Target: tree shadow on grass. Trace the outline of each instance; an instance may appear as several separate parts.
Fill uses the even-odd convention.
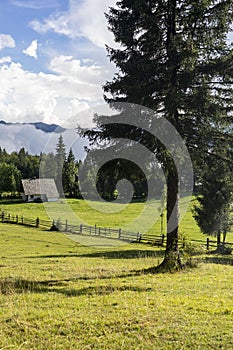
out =
[[[207,257],[202,260],[206,263],[219,264],[224,265],[228,265],[233,266],[233,256],[227,256],[229,257],[223,256],[225,257],[217,256],[216,257],[210,256],[212,257]]]
[[[81,255],[82,257],[93,258],[97,258],[118,259],[129,259],[144,258],[148,258],[153,257],[155,258],[160,257],[164,255],[164,251],[160,249],[150,250],[135,250],[131,250],[109,251],[88,253]]]
[[[80,257],[89,258],[95,258],[116,259],[124,259],[155,258],[161,257],[164,255],[164,251],[160,249],[153,250],[135,250],[131,249],[133,250],[109,251],[101,251],[89,253],[81,254],[63,254],[45,255],[39,256],[41,255],[30,257],[31,258],[82,258]]]
[[[56,293],[65,295],[70,297],[88,295],[88,296],[95,295],[108,295],[115,292],[129,291],[132,292],[148,292],[152,290],[151,288],[141,287],[128,285],[122,286],[103,285],[95,286],[89,286],[81,289],[69,288],[68,282],[73,281],[72,279],[68,280],[54,281],[33,281],[22,279],[5,279],[0,281],[0,294],[7,295],[21,294],[28,293]]]
[[[17,198],[6,198],[2,197],[1,199],[0,197],[0,206],[1,204],[4,205],[2,204],[8,205],[12,205],[25,203],[22,198],[23,197]]]

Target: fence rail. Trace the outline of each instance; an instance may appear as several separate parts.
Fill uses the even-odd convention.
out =
[[[35,219],[25,217],[21,215],[13,215],[10,213],[2,211],[0,214],[0,222],[7,223],[16,224],[46,229],[49,230],[57,230],[63,232],[80,235],[101,237],[110,239],[121,240],[128,242],[147,243],[160,246],[164,246],[166,243],[166,236],[163,234],[158,235],[139,233],[141,232],[129,232],[125,231],[120,228],[116,229],[105,227],[93,226],[81,225],[75,225],[69,224],[67,219],[63,224],[59,219],[57,222],[48,220],[41,219],[38,217]],[[189,242],[197,243],[207,248],[207,252],[211,247],[217,247],[217,241],[211,240],[207,237],[206,241],[198,239],[196,240],[193,239]],[[184,248],[187,242],[183,239],[179,241],[179,245]],[[225,243],[229,246],[233,247],[233,243]]]

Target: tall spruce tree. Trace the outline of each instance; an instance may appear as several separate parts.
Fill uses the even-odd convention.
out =
[[[211,154],[211,144],[222,139],[227,139],[229,148],[231,140],[227,126],[232,125],[232,79],[233,67],[232,63],[233,53],[232,48],[227,39],[233,19],[233,0],[220,1],[214,0],[121,0],[117,2],[117,7],[111,8],[107,16],[109,28],[113,33],[116,42],[120,44],[119,48],[107,48],[110,60],[115,63],[118,70],[112,81],[107,82],[104,87],[105,99],[109,104],[116,102],[126,102],[143,105],[152,109],[167,119],[176,129],[184,140],[196,166],[200,166],[202,157]],[[159,158],[165,170],[167,177],[167,223],[172,222],[172,227],[167,226],[167,245],[162,268],[172,265],[179,268],[180,264],[178,245],[178,207],[179,187],[177,170],[171,157],[157,140],[150,142],[150,146]],[[87,130],[86,134],[90,139],[111,137],[115,134],[114,125],[107,127],[103,125],[98,132]],[[130,136],[133,130],[125,128],[124,137]],[[100,127],[104,119],[100,116],[95,118]]]
[[[64,182],[63,186],[64,188],[64,192],[67,193],[68,196],[72,197],[77,196],[78,178],[78,169],[77,165],[75,161],[75,157],[73,153],[72,149],[70,149],[68,155],[68,156],[64,163]]]
[[[66,159],[66,148],[63,139],[62,134],[60,134],[56,147],[56,152],[55,156],[56,162],[56,183],[58,190],[59,194],[62,195],[64,194],[63,188],[64,176],[64,163]]]
[[[198,203],[194,209],[194,216],[203,233],[209,235],[213,235],[217,237],[217,245],[219,248],[221,241],[225,244],[226,235],[231,229],[233,222],[233,211],[232,207],[233,197],[233,182],[232,178],[233,162],[229,165],[228,163],[222,161],[222,158],[228,158],[227,154],[229,151],[225,148],[215,151],[221,159],[216,159],[209,157],[205,160],[205,164],[203,164],[202,170],[199,176],[201,186],[199,190],[199,196],[197,197]]]

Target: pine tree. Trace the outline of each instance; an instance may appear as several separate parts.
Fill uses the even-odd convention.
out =
[[[110,30],[114,33],[115,41],[122,46],[116,49],[108,47],[109,59],[114,62],[119,72],[115,74],[114,78],[104,86],[105,100],[110,104],[117,102],[128,102],[149,107],[167,119],[173,125],[183,138],[196,165],[200,166],[202,157],[210,153],[210,145],[224,138],[228,140],[228,148],[232,139],[229,135],[227,126],[232,122],[232,46],[227,42],[227,37],[233,18],[233,2],[229,0],[224,1],[210,0],[122,0],[117,2],[117,8],[111,8],[107,17]],[[150,145],[150,149],[154,151],[163,165],[167,178],[167,243],[164,261],[160,267],[165,268],[169,265],[175,267],[181,268],[178,246],[178,219],[179,215],[177,203],[179,199],[179,187],[177,170],[171,157],[157,140],[151,140],[143,142]],[[97,138],[110,138],[117,135],[115,126],[103,126],[97,131],[87,131],[86,135],[93,140]],[[132,137],[132,128],[121,128],[119,135]],[[100,127],[104,119],[100,116],[95,118]],[[141,140],[142,136],[136,136],[135,140]],[[141,134],[138,129],[136,135]]]

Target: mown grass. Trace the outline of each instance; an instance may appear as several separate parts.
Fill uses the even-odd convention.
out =
[[[38,229],[0,223],[0,349],[22,349],[26,350],[43,349],[78,349],[114,350],[123,349],[157,350],[192,349],[233,349],[232,325],[233,307],[232,301],[233,279],[233,263],[232,256],[203,255],[197,268],[173,274],[144,274],[143,269],[156,265],[162,259],[163,251],[152,246],[134,244],[108,249],[95,249],[91,247],[85,247],[75,243],[59,232],[46,232]]]

